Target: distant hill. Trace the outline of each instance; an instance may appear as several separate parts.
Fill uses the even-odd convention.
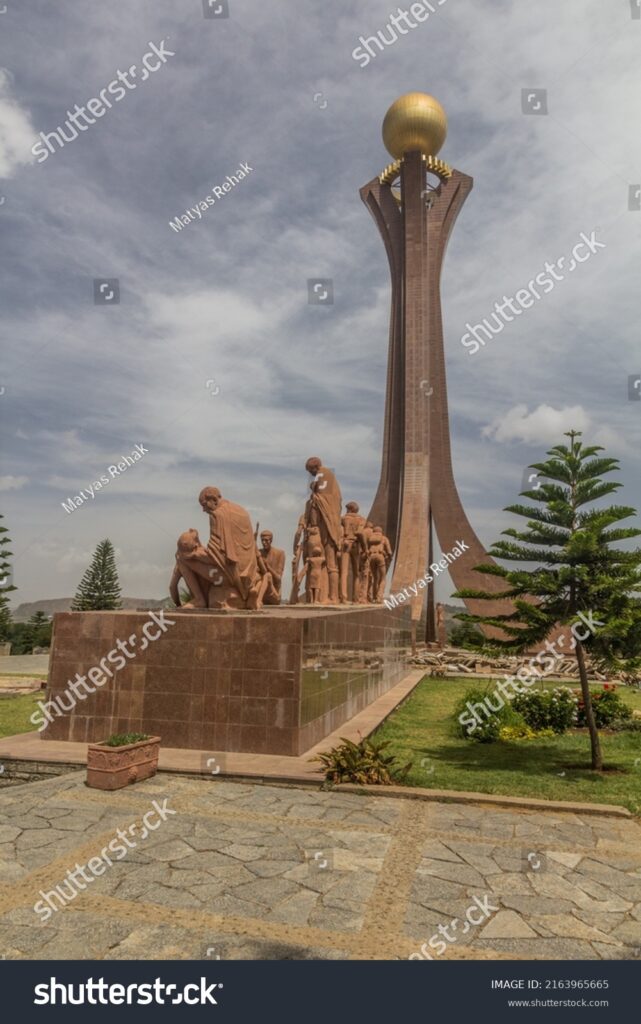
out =
[[[71,611],[72,597],[21,603],[12,613],[12,617],[15,622],[25,622],[37,612],[41,611],[50,616],[57,612]],[[131,610],[138,609],[143,610],[160,608],[170,603],[170,599],[126,598],[121,599],[122,610]]]
[[[57,612],[63,612],[71,610],[72,598],[63,598],[21,603],[12,613],[12,617],[15,622],[25,622],[34,614],[40,610],[49,616]],[[144,598],[122,598],[122,599],[122,610],[138,610],[157,609],[163,607],[174,607],[169,597],[160,600]],[[460,624],[454,618],[455,614],[465,609],[463,605],[451,605],[445,604],[445,623],[448,634],[455,625]]]

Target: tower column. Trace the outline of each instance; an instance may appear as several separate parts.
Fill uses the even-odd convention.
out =
[[[375,220],[387,252],[392,288],[383,452],[379,484],[369,518],[383,529],[394,549],[393,593],[417,583],[425,574],[432,558],[432,523],[436,530],[443,553],[453,552],[458,541],[464,549],[450,565],[450,574],[457,589],[474,588],[502,592],[504,585],[499,578],[482,576],[474,571],[479,564],[491,562],[469,522],[457,490],[452,469],[440,289],[441,270],[447,243],[457,216],[473,186],[473,180],[435,157],[446,136],[446,113],[433,97],[417,92],[398,99],[388,112],[383,125],[384,142],[397,161],[359,191]],[[435,604],[433,584],[418,591],[411,601],[411,619],[416,625],[426,604],[426,636],[435,636]],[[469,610],[490,615],[509,610],[509,603],[497,598],[496,602],[465,601]],[[440,184],[432,190],[426,183],[428,169],[437,175]],[[497,635],[497,631],[487,628],[486,635]]]

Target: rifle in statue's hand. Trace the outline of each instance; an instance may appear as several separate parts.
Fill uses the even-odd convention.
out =
[[[255,530],[254,537],[256,552],[257,562],[259,570],[262,576],[263,576],[269,571],[265,563],[262,555],[258,546],[257,541],[259,530],[259,522],[257,521]]]
[[[292,583],[289,604],[294,605],[298,603],[299,599],[299,591],[300,581],[298,575],[298,565],[303,546],[301,542],[296,548],[292,561]]]

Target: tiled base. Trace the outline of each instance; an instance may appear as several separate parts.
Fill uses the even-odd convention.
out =
[[[163,633],[146,612],[72,612],[55,615],[49,682],[45,700],[53,720],[41,734],[43,739],[95,743],[115,732],[142,732],[162,736],[162,747],[296,756],[309,749],[394,686],[407,671],[400,654],[409,637],[403,610],[389,612],[385,608],[313,609],[302,606],[265,609],[261,612],[170,612],[165,615],[166,628]],[[92,693],[77,686],[77,698],[69,689],[70,680],[87,679]]]
[[[345,737],[357,743],[360,737],[367,736],[385,720],[398,704],[405,700],[424,676],[423,671],[411,670],[402,680],[335,732],[328,735],[318,744],[299,756],[285,756],[281,755],[170,748],[160,745],[159,770],[219,778],[228,777],[257,779],[267,782],[289,782],[319,784],[323,780],[318,763],[313,760],[315,755],[336,745]],[[83,766],[87,764],[87,743],[57,740],[42,744],[40,733],[33,732],[0,738],[0,761],[4,761],[6,769],[10,762],[19,762],[22,766],[33,762],[41,775],[45,766]]]

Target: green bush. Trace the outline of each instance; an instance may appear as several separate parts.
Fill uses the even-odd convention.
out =
[[[151,738],[149,734],[137,733],[126,733],[124,734],[112,734],[108,739],[104,741],[104,745],[115,747],[123,746],[140,742]]]
[[[553,730],[546,728],[536,731],[524,722],[522,724],[510,725],[501,727],[499,735],[499,739],[504,742],[509,742],[523,740],[529,740],[554,736]]]
[[[577,715],[578,699],[569,687],[557,687],[552,690],[534,690],[516,694],[511,703],[514,710],[521,714],[528,726],[537,732],[550,728],[554,733],[561,734],[577,722]]]
[[[483,644],[485,640],[484,636],[480,629],[472,623],[467,622],[463,622],[453,627],[449,636],[449,642],[452,646],[465,649],[478,651]]]
[[[358,744],[343,738],[340,745],[316,756],[310,760],[320,762],[327,781],[336,784],[343,782],[390,785],[403,782],[411,767],[411,762],[401,768],[394,755],[387,755],[382,752],[389,746],[389,741],[377,743],[369,739],[361,739]]]
[[[609,725],[609,729],[615,732],[624,732],[628,731],[633,732],[641,732],[641,720],[633,717],[623,719],[619,718],[612,721]]]
[[[609,726],[616,720],[626,720],[632,718],[632,711],[629,707],[620,697],[616,691],[616,685],[605,683],[602,690],[591,693],[595,721],[598,728]],[[587,725],[583,700],[579,692],[578,701],[578,726],[583,728]]]
[[[512,708],[509,703],[504,702],[502,707],[495,711],[494,706],[503,699],[494,689],[474,687],[467,691],[454,708],[455,730],[457,736],[483,743],[496,742],[500,737],[501,728],[512,726],[525,726],[524,718]],[[483,705],[484,711],[479,711],[475,719],[468,705],[479,705]]]

